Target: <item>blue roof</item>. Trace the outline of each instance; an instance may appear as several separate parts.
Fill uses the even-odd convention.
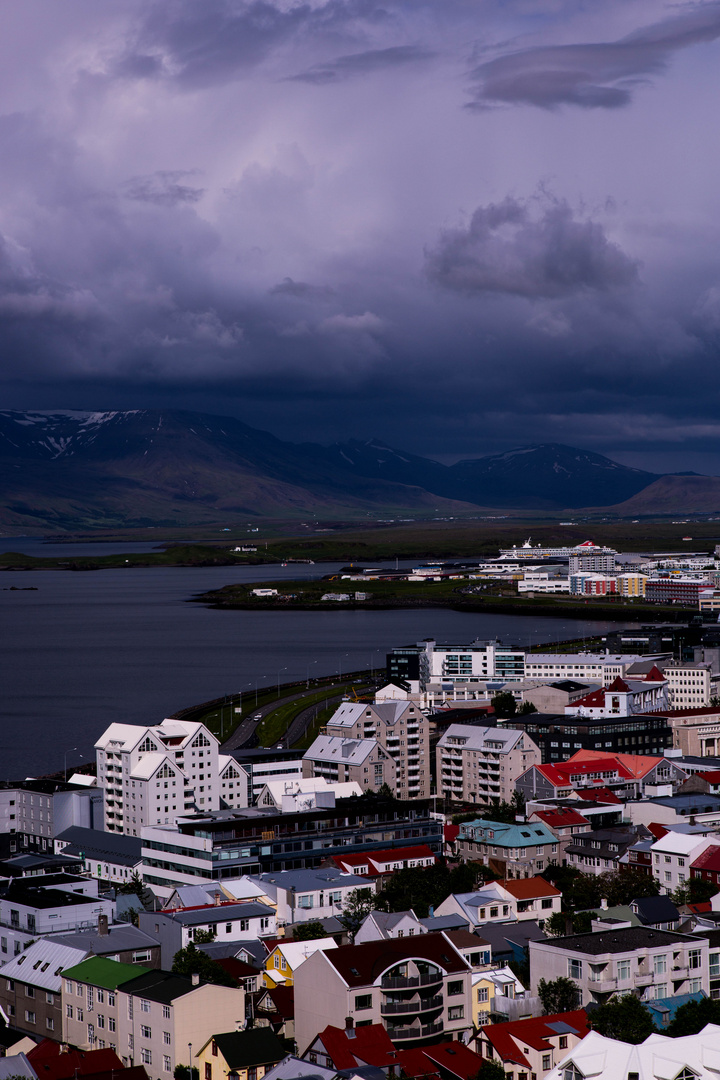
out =
[[[651,1014],[658,1028],[666,1027],[674,1018],[678,1008],[692,1001],[701,1001],[707,996],[704,991],[677,995],[671,997],[641,1002]]]
[[[541,822],[518,822],[510,824],[489,819],[479,818],[460,825],[460,838],[467,838],[475,840],[491,840],[494,845],[498,846],[518,848],[526,847],[534,844],[557,843],[556,836]]]

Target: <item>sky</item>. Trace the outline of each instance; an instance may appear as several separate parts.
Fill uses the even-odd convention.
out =
[[[0,400],[4,409],[183,408],[231,415],[290,440],[373,439],[448,462],[546,441],[580,446],[656,472],[694,469],[720,475],[720,4],[628,0],[259,0],[0,0]]]

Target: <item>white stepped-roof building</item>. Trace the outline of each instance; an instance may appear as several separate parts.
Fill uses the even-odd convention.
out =
[[[247,805],[247,783],[242,784],[243,772],[230,757],[218,753],[219,741],[200,723],[166,719],[155,727],[112,723],[95,744],[98,786],[104,789],[104,827],[107,831],[138,836],[143,825],[171,824],[178,816],[193,810],[205,811]]]
[[[720,1075],[720,1026],[708,1024],[702,1031],[694,1035],[673,1038],[659,1034],[650,1035],[642,1044],[634,1045],[609,1038],[592,1031],[545,1076],[545,1080],[640,1080],[717,1080]]]

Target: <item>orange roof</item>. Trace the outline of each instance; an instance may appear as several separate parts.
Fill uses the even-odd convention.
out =
[[[561,891],[540,876],[523,879],[501,881],[499,884],[519,900],[531,899],[541,897],[562,896]]]
[[[607,759],[611,758],[626,769],[635,779],[643,777],[665,759],[658,757],[619,753],[608,754],[607,752],[592,750],[579,750],[563,764],[566,766],[575,762]]]

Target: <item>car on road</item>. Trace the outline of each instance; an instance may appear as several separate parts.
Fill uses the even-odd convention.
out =
[[[253,720],[256,722],[262,720],[262,713],[258,713],[253,716]]]

